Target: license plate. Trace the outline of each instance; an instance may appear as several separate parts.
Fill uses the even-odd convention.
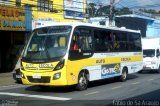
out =
[[[41,76],[39,75],[32,75],[32,78],[35,79],[41,79]]]

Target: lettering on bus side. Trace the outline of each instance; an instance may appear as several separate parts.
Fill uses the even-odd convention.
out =
[[[116,76],[120,75],[120,64],[118,63],[116,64],[114,64],[102,65],[101,74],[101,78],[107,78]]]
[[[124,57],[126,58],[121,58],[121,61],[131,61],[131,58],[130,58]]]
[[[98,64],[101,63],[105,63],[105,59],[99,59],[101,60],[96,60],[97,65]]]

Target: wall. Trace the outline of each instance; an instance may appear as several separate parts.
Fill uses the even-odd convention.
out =
[[[67,18],[69,17],[64,18],[64,10],[65,6],[64,3],[68,0],[50,0],[53,1],[53,10],[54,11],[50,12],[37,11],[37,0],[22,0],[21,3],[22,1],[22,5],[28,4],[32,4],[34,7],[32,9],[32,20],[52,20],[58,22],[78,22],[83,20],[83,17],[82,19],[72,18]],[[83,1],[84,3],[83,2],[83,7],[81,8],[83,8],[82,12],[83,10],[83,15],[85,14],[86,2],[86,0],[69,0],[72,1],[74,4],[74,1],[78,2],[79,1]],[[76,8],[71,9],[73,10]]]
[[[146,36],[149,37],[160,37],[160,20],[156,20],[154,21],[151,23],[152,22],[148,22]]]
[[[25,15],[24,8],[18,8],[9,6],[1,5],[0,6],[0,30],[5,30],[20,31],[25,31],[26,27],[25,26],[25,18],[24,13]]]

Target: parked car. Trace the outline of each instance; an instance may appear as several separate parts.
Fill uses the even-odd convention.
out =
[[[13,74],[13,78],[17,83],[21,83],[22,82],[21,79],[20,70],[21,64],[20,66],[21,62],[21,57],[23,52],[23,48],[22,46],[19,50],[19,53],[16,54],[18,54],[18,58],[16,62],[15,66],[12,72]]]
[[[13,71],[13,78],[17,83],[21,83],[21,82],[20,69],[17,69]]]
[[[19,58],[15,66],[15,67],[12,72],[13,76],[13,78],[17,83],[21,83],[21,79],[20,70],[20,58]]]

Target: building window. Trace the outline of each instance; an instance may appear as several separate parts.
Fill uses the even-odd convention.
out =
[[[0,0],[0,4],[9,4],[9,0]]]
[[[38,0],[38,10],[43,11],[48,11],[49,12],[53,10],[53,1],[47,0]]]
[[[21,6],[21,0],[16,0],[16,6],[19,7]]]

